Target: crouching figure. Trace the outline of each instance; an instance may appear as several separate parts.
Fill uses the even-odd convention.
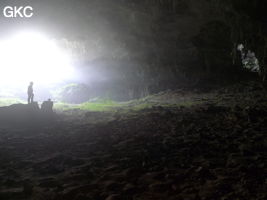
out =
[[[44,113],[48,114],[52,114],[53,112],[53,101],[50,100],[52,99],[48,99],[48,100],[43,102],[41,106],[41,111]]]

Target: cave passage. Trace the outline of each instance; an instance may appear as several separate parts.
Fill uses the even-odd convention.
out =
[[[108,0],[13,0],[1,0],[0,7],[0,199],[7,200],[190,200],[267,200],[267,137],[267,94],[266,90],[267,32],[267,3],[263,0]]]

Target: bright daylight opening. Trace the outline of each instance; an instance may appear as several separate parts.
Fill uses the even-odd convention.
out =
[[[71,61],[70,56],[51,39],[42,34],[35,32],[21,32],[10,37],[4,40],[0,40],[0,84],[7,84],[10,86],[14,86],[22,84],[26,84],[31,81],[36,82],[39,84],[54,84],[70,79],[73,73],[73,69],[71,65]]]

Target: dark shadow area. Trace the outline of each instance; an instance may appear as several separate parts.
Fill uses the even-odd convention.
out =
[[[47,125],[47,124],[52,123],[56,120],[56,114],[53,112],[52,107],[48,107],[50,106],[48,101],[45,101],[49,104],[45,103],[43,104],[41,110],[39,107],[37,103],[38,102],[34,102],[29,104],[16,104],[4,107],[0,107],[0,124],[3,126],[22,126],[35,127]]]

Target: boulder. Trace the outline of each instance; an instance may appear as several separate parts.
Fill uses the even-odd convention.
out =
[[[36,124],[36,122],[40,122],[47,121],[46,119],[50,119],[51,121],[51,114],[48,118],[47,113],[44,113],[41,111],[37,102],[34,102],[30,104],[15,104],[8,106],[4,107],[0,107],[0,123],[3,124],[32,124]]]

